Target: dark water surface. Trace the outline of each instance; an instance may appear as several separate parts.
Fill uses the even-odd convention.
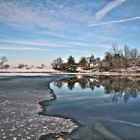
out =
[[[70,140],[140,140],[140,81],[140,77],[104,77],[98,77],[78,76],[76,77],[71,77],[59,80],[52,82],[50,86],[53,90],[55,94],[57,99],[51,102],[49,106],[44,104],[42,113],[45,115],[58,115],[70,118],[72,118],[82,124],[79,129],[70,134],[64,136],[65,139]]]

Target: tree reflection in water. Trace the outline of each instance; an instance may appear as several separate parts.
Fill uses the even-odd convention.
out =
[[[54,82],[54,86],[58,86],[56,87],[60,88],[65,84],[66,84],[69,90],[73,90],[75,88],[75,84],[77,84],[82,89],[90,88],[93,92],[95,88],[100,88],[100,86],[103,86],[104,88],[104,92],[105,94],[109,94],[113,95],[112,98],[112,102],[116,102],[121,98],[123,98],[124,102],[126,102],[130,99],[128,98],[136,98],[137,96],[137,92],[140,88],[140,78],[138,77],[124,77],[110,76],[112,77],[104,76],[93,77],[89,76],[82,76],[78,77],[74,77],[66,78],[59,80],[58,80]]]

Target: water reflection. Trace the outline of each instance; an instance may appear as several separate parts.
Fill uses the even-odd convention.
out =
[[[103,76],[94,77],[88,76],[80,76],[75,77],[71,77],[59,80],[57,80],[54,82],[54,86],[59,87],[57,88],[61,88],[66,85],[67,85],[67,88],[72,91],[73,90],[75,89],[75,85],[77,85],[82,89],[90,88],[93,92],[95,89],[96,88],[100,88],[100,86],[103,86],[104,88],[104,93],[107,95],[112,95],[112,102],[116,102],[120,99],[123,98],[124,102],[126,102],[131,98],[136,98],[137,96],[137,92],[140,88],[140,81],[139,77],[121,77],[111,76],[113,77]]]
[[[139,112],[140,104],[139,100],[140,88],[140,77],[120,77],[114,76],[110,77],[106,76],[77,76],[75,77],[70,77],[52,82],[50,86],[53,90],[56,96],[56,100],[48,106],[43,106],[42,114],[47,115],[57,115],[66,117],[71,118],[79,122],[79,123],[83,125],[79,127],[79,129],[72,133],[63,136],[66,140],[70,139],[71,140],[113,140],[127,140],[140,139],[140,134],[139,136],[140,128],[140,110]],[[47,140],[50,138],[57,139],[56,137],[52,136],[46,136],[41,140]]]

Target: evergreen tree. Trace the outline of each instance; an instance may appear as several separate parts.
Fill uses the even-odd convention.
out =
[[[75,62],[75,58],[73,56],[69,56],[67,60],[67,68],[66,66],[67,71],[74,72],[76,71],[77,67],[77,66]]]

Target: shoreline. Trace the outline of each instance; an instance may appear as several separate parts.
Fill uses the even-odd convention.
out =
[[[82,124],[79,123],[79,122],[72,118],[64,116],[58,115],[54,115],[46,114],[48,115],[43,115],[41,111],[43,110],[43,102],[47,102],[47,107],[50,106],[51,106],[51,102],[56,100],[57,98],[56,94],[54,92],[52,88],[51,90],[50,83],[52,82],[56,80],[62,79],[68,77],[66,76],[67,75],[63,76],[60,77],[56,75],[54,80],[53,80],[50,82],[48,82],[47,86],[50,94],[51,94],[53,98],[49,100],[43,100],[38,102],[38,104],[40,107],[40,112],[38,112],[42,114],[39,114],[43,116],[60,118],[67,120],[70,120],[70,123],[73,123],[74,127],[73,125],[73,129],[70,130],[72,131],[66,131],[68,130],[64,131],[66,132],[62,131],[59,133],[50,133],[40,136],[44,138],[43,139],[50,136],[56,138],[56,140],[60,140],[58,139],[64,140],[63,137],[65,134],[71,133],[77,130]],[[66,125],[68,125],[67,123]],[[70,127],[69,125],[68,127]]]

